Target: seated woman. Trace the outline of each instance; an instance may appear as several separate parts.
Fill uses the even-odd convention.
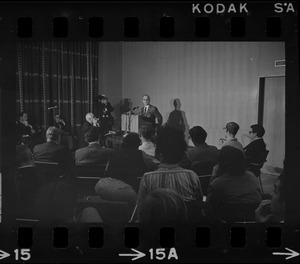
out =
[[[148,194],[153,190],[160,188],[168,189],[173,191],[179,195],[185,202],[190,203],[197,201],[202,202],[203,196],[200,182],[195,172],[181,168],[178,164],[182,159],[187,147],[183,132],[177,130],[173,128],[165,126],[160,128],[157,133],[156,150],[157,154],[160,158],[160,162],[159,169],[155,171],[146,173],[144,174],[140,184],[137,202],[136,211],[133,217],[132,221],[138,220],[139,210],[141,205],[145,200]]]
[[[233,205],[240,204],[252,204],[257,205],[261,202],[260,188],[257,179],[254,174],[244,169],[244,162],[245,160],[243,152],[236,148],[229,146],[224,146],[221,150],[218,159],[218,177],[212,180],[208,188],[207,201],[215,212],[217,215],[226,206],[234,208]],[[238,212],[229,211],[232,215]],[[253,211],[253,217],[254,215],[254,209]]]

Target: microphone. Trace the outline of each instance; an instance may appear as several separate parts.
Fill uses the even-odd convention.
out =
[[[52,107],[48,107],[48,110],[57,108],[59,106],[54,106]]]

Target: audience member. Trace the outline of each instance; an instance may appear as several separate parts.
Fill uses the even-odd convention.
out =
[[[146,173],[142,177],[138,194],[137,202],[136,215],[139,215],[139,208],[145,200],[147,195],[153,190],[160,188],[168,189],[172,190],[183,198],[184,202],[202,201],[203,196],[200,182],[195,172],[181,168],[178,164],[181,160],[187,148],[187,144],[184,137],[184,134],[180,131],[170,127],[161,127],[158,131],[157,135],[156,148],[157,155],[160,157],[160,162],[159,169],[155,171]]]
[[[34,162],[33,155],[30,149],[27,145],[22,142],[18,145],[16,147],[16,166],[17,168],[26,167],[33,167],[35,166]]]
[[[190,138],[195,146],[195,148],[192,148],[188,149],[187,154],[188,158],[193,162],[198,161],[206,162],[210,161],[218,163],[217,162],[217,160],[219,152],[217,148],[217,147],[209,145],[205,142],[207,136],[207,132],[200,126],[195,126],[189,130],[189,132]]]
[[[280,223],[284,222],[285,218],[285,191],[284,193],[285,185],[285,177],[284,173],[279,176],[279,177],[274,185],[274,190],[271,195],[273,199],[269,200],[263,200],[258,207],[255,212],[255,221],[261,223]]]
[[[237,123],[233,122],[228,122],[224,128],[226,133],[225,136],[226,140],[223,145],[223,147],[226,146],[231,146],[236,148],[244,152],[242,144],[238,141],[236,137],[235,137],[239,129],[239,125]]]
[[[85,118],[86,120],[81,127],[81,134],[79,140],[78,148],[86,147],[88,144],[85,140],[85,134],[91,127],[96,126],[94,127],[99,127],[98,121],[95,117],[93,113],[87,113]],[[99,130],[99,135],[100,133],[100,128],[98,128]]]
[[[76,164],[80,165],[85,164],[106,164],[108,161],[109,156],[110,156],[113,151],[112,149],[105,148],[101,146],[100,145],[99,141],[100,141],[99,131],[97,127],[91,127],[85,134],[85,139],[88,144],[88,146],[76,150],[75,154],[75,158]]]
[[[139,222],[144,224],[154,225],[159,224],[182,223],[187,222],[188,218],[187,207],[182,197],[173,191],[169,189],[163,189],[159,188],[153,190],[146,196],[144,201],[141,203],[139,211]]]
[[[141,177],[146,170],[146,164],[145,164],[142,151],[138,149],[138,148],[141,143],[140,139],[137,133],[129,133],[124,139],[120,149],[116,149],[113,154],[110,158],[108,167],[106,177],[99,180],[95,187],[95,191],[102,199],[114,201],[127,201],[132,210],[133,209],[136,201],[137,192],[139,180],[138,177]]]
[[[47,129],[46,134],[46,138],[47,142],[42,144],[36,145],[33,150],[33,152],[34,160],[44,162],[57,162],[61,166],[62,172],[67,172],[72,173],[74,166],[74,162],[70,152],[66,146],[60,145],[60,139],[61,137],[60,132],[58,128],[52,126]]]
[[[103,135],[107,134],[110,131],[108,130],[112,130],[112,127],[114,123],[114,119],[112,115],[111,114],[114,110],[114,109],[111,104],[108,100],[107,96],[102,94],[96,97],[94,108],[95,106],[95,113],[97,117],[99,117],[101,133]]]
[[[92,207],[87,207],[82,210],[82,211],[78,216],[76,219],[76,222],[81,223],[103,223],[103,221],[96,208]]]
[[[143,151],[150,156],[154,157],[155,155],[155,147],[152,141],[153,136],[154,132],[152,128],[152,127],[147,126],[143,126],[140,128],[140,132],[142,143],[139,147],[140,148],[138,149]]]
[[[265,130],[263,126],[259,124],[255,124],[250,126],[249,136],[251,140],[251,142],[244,148],[244,152],[246,159],[247,164],[252,163],[258,163],[262,162],[259,158],[259,154],[264,153],[266,150],[266,145],[262,137],[264,136],[265,132]]]
[[[19,118],[16,123],[16,134],[17,142],[19,145],[21,141],[21,137],[24,135],[26,135],[30,138],[35,132],[35,131],[32,126],[28,123],[28,115],[26,112],[22,112],[19,114]]]
[[[238,149],[234,147],[230,146],[224,146],[221,150],[218,159],[218,177],[213,178],[210,183],[208,189],[207,202],[214,208],[218,208],[224,204],[235,204],[242,203],[240,204],[250,203],[255,204],[255,203],[259,204],[261,200],[260,189],[257,179],[254,174],[244,169],[244,156],[242,152]]]
[[[62,145],[66,145],[70,150],[73,149],[74,149],[74,144],[73,139],[70,132],[70,128],[69,126],[61,115],[57,114],[56,114],[54,118],[54,126],[60,130],[61,136],[61,143]]]

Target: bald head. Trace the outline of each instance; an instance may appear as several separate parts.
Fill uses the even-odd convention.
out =
[[[86,121],[92,124],[93,123],[94,115],[93,113],[87,113],[86,116]]]
[[[60,136],[61,138],[60,130],[57,128],[53,126],[51,126],[47,129],[46,133],[46,137],[47,141],[53,141],[57,143],[60,143]]]

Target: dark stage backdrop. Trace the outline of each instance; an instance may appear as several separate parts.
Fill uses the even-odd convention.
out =
[[[93,98],[97,95],[98,83],[98,43],[90,42],[22,42],[17,44],[17,97],[16,113],[26,111],[29,116],[29,123],[40,126],[44,129],[53,124],[53,116],[55,113],[62,114],[70,125],[73,135],[78,135],[80,127],[85,118],[85,114],[93,110]],[[47,108],[57,106],[54,111]]]

